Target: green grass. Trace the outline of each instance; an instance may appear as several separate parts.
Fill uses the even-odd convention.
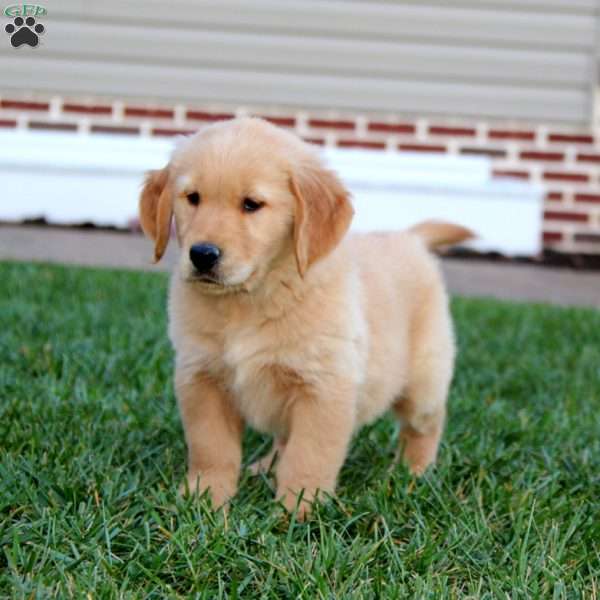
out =
[[[245,475],[228,517],[211,511],[204,500],[177,498],[176,490],[185,470],[185,448],[172,387],[172,356],[165,332],[166,277],[162,275],[0,263],[0,597],[83,598],[197,597],[202,598],[598,598],[600,581],[600,312],[463,299],[453,301],[460,350],[450,401],[449,421],[437,469],[415,482],[402,468],[386,474],[395,448],[393,421],[385,419],[359,433],[341,475],[338,498],[319,507],[309,523],[290,522],[272,499],[272,481]],[[250,432],[245,441],[246,463],[266,449],[269,441]]]

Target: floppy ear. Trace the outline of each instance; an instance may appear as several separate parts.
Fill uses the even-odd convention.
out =
[[[354,212],[349,199],[349,194],[335,173],[316,164],[306,165],[291,177],[290,187],[296,199],[296,205],[294,227],[294,239],[296,260],[299,273],[303,277],[306,271],[312,264],[329,254],[339,243],[349,228]]]
[[[168,178],[168,166],[163,169],[147,172],[139,202],[139,210],[141,227],[146,235],[155,242],[154,261],[158,262],[164,253],[169,239],[172,214],[172,202],[170,190],[167,184]]]

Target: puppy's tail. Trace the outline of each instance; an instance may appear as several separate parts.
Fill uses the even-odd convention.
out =
[[[476,234],[468,228],[448,222],[429,220],[416,224],[407,230],[421,238],[429,249],[434,249],[441,246],[452,245],[471,239],[475,238]]]

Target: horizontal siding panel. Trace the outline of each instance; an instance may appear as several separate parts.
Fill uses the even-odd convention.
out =
[[[598,4],[597,0],[453,0],[452,5],[456,7],[465,8],[475,8],[479,9],[484,8],[529,11],[540,11],[559,13],[579,14],[590,15],[597,14],[598,8]],[[448,6],[448,0],[380,0],[380,4],[388,4],[392,5],[405,4],[436,6]],[[362,2],[365,0],[347,0],[355,2]]]
[[[397,39],[402,38],[438,40],[450,40],[458,43],[491,44],[519,44],[527,47],[587,49],[593,45],[595,30],[593,20],[575,11],[571,12],[550,13],[535,9],[528,12],[508,10],[499,1],[493,9],[457,8],[443,4],[434,5],[405,3],[390,4],[328,0],[253,0],[210,0],[161,2],[157,0],[136,1],[130,0],[112,0],[84,3],[79,0],[63,0],[52,9],[53,18],[60,17],[70,20],[101,20],[115,23],[136,22],[140,24],[175,25],[193,27],[243,30],[274,31],[310,35],[318,33],[353,38]]]
[[[122,26],[82,23],[75,27],[66,23],[55,23],[52,28],[52,35],[45,39],[44,56],[117,60],[136,62],[204,66],[238,66],[242,68],[317,73],[384,75],[394,78],[452,80],[469,80],[496,82],[521,82],[525,84],[559,84],[586,87],[591,71],[590,57],[582,53],[521,50],[506,48],[474,50],[469,47],[437,46],[418,44],[346,40],[325,38],[307,38],[281,35],[179,30],[175,36],[169,28]]]
[[[525,90],[520,87],[401,81],[374,78],[340,77],[240,71],[186,67],[138,65],[133,71],[130,66],[117,63],[94,63],[74,60],[62,61],[41,58],[39,54],[34,57],[0,57],[0,65],[4,78],[4,90],[13,89],[21,74],[26,72],[30,81],[35,81],[36,89],[51,92],[60,92],[67,89],[75,93],[117,95],[176,100],[260,104],[271,103],[309,108],[329,108],[333,106],[344,109],[377,110],[420,113],[494,116],[501,115],[507,118],[565,120],[584,113],[587,105],[582,94],[569,88],[551,92],[534,88]]]

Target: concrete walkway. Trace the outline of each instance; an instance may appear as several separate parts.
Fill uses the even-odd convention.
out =
[[[1,225],[0,230],[0,260],[43,261],[77,265],[154,270],[168,270],[175,260],[176,250],[173,243],[160,265],[152,265],[152,244],[140,235],[92,230],[62,229],[45,227]],[[444,259],[443,267],[451,294],[476,297],[492,297],[509,300],[547,302],[555,304],[600,307],[600,272],[584,272],[522,264],[484,262],[459,259]]]

